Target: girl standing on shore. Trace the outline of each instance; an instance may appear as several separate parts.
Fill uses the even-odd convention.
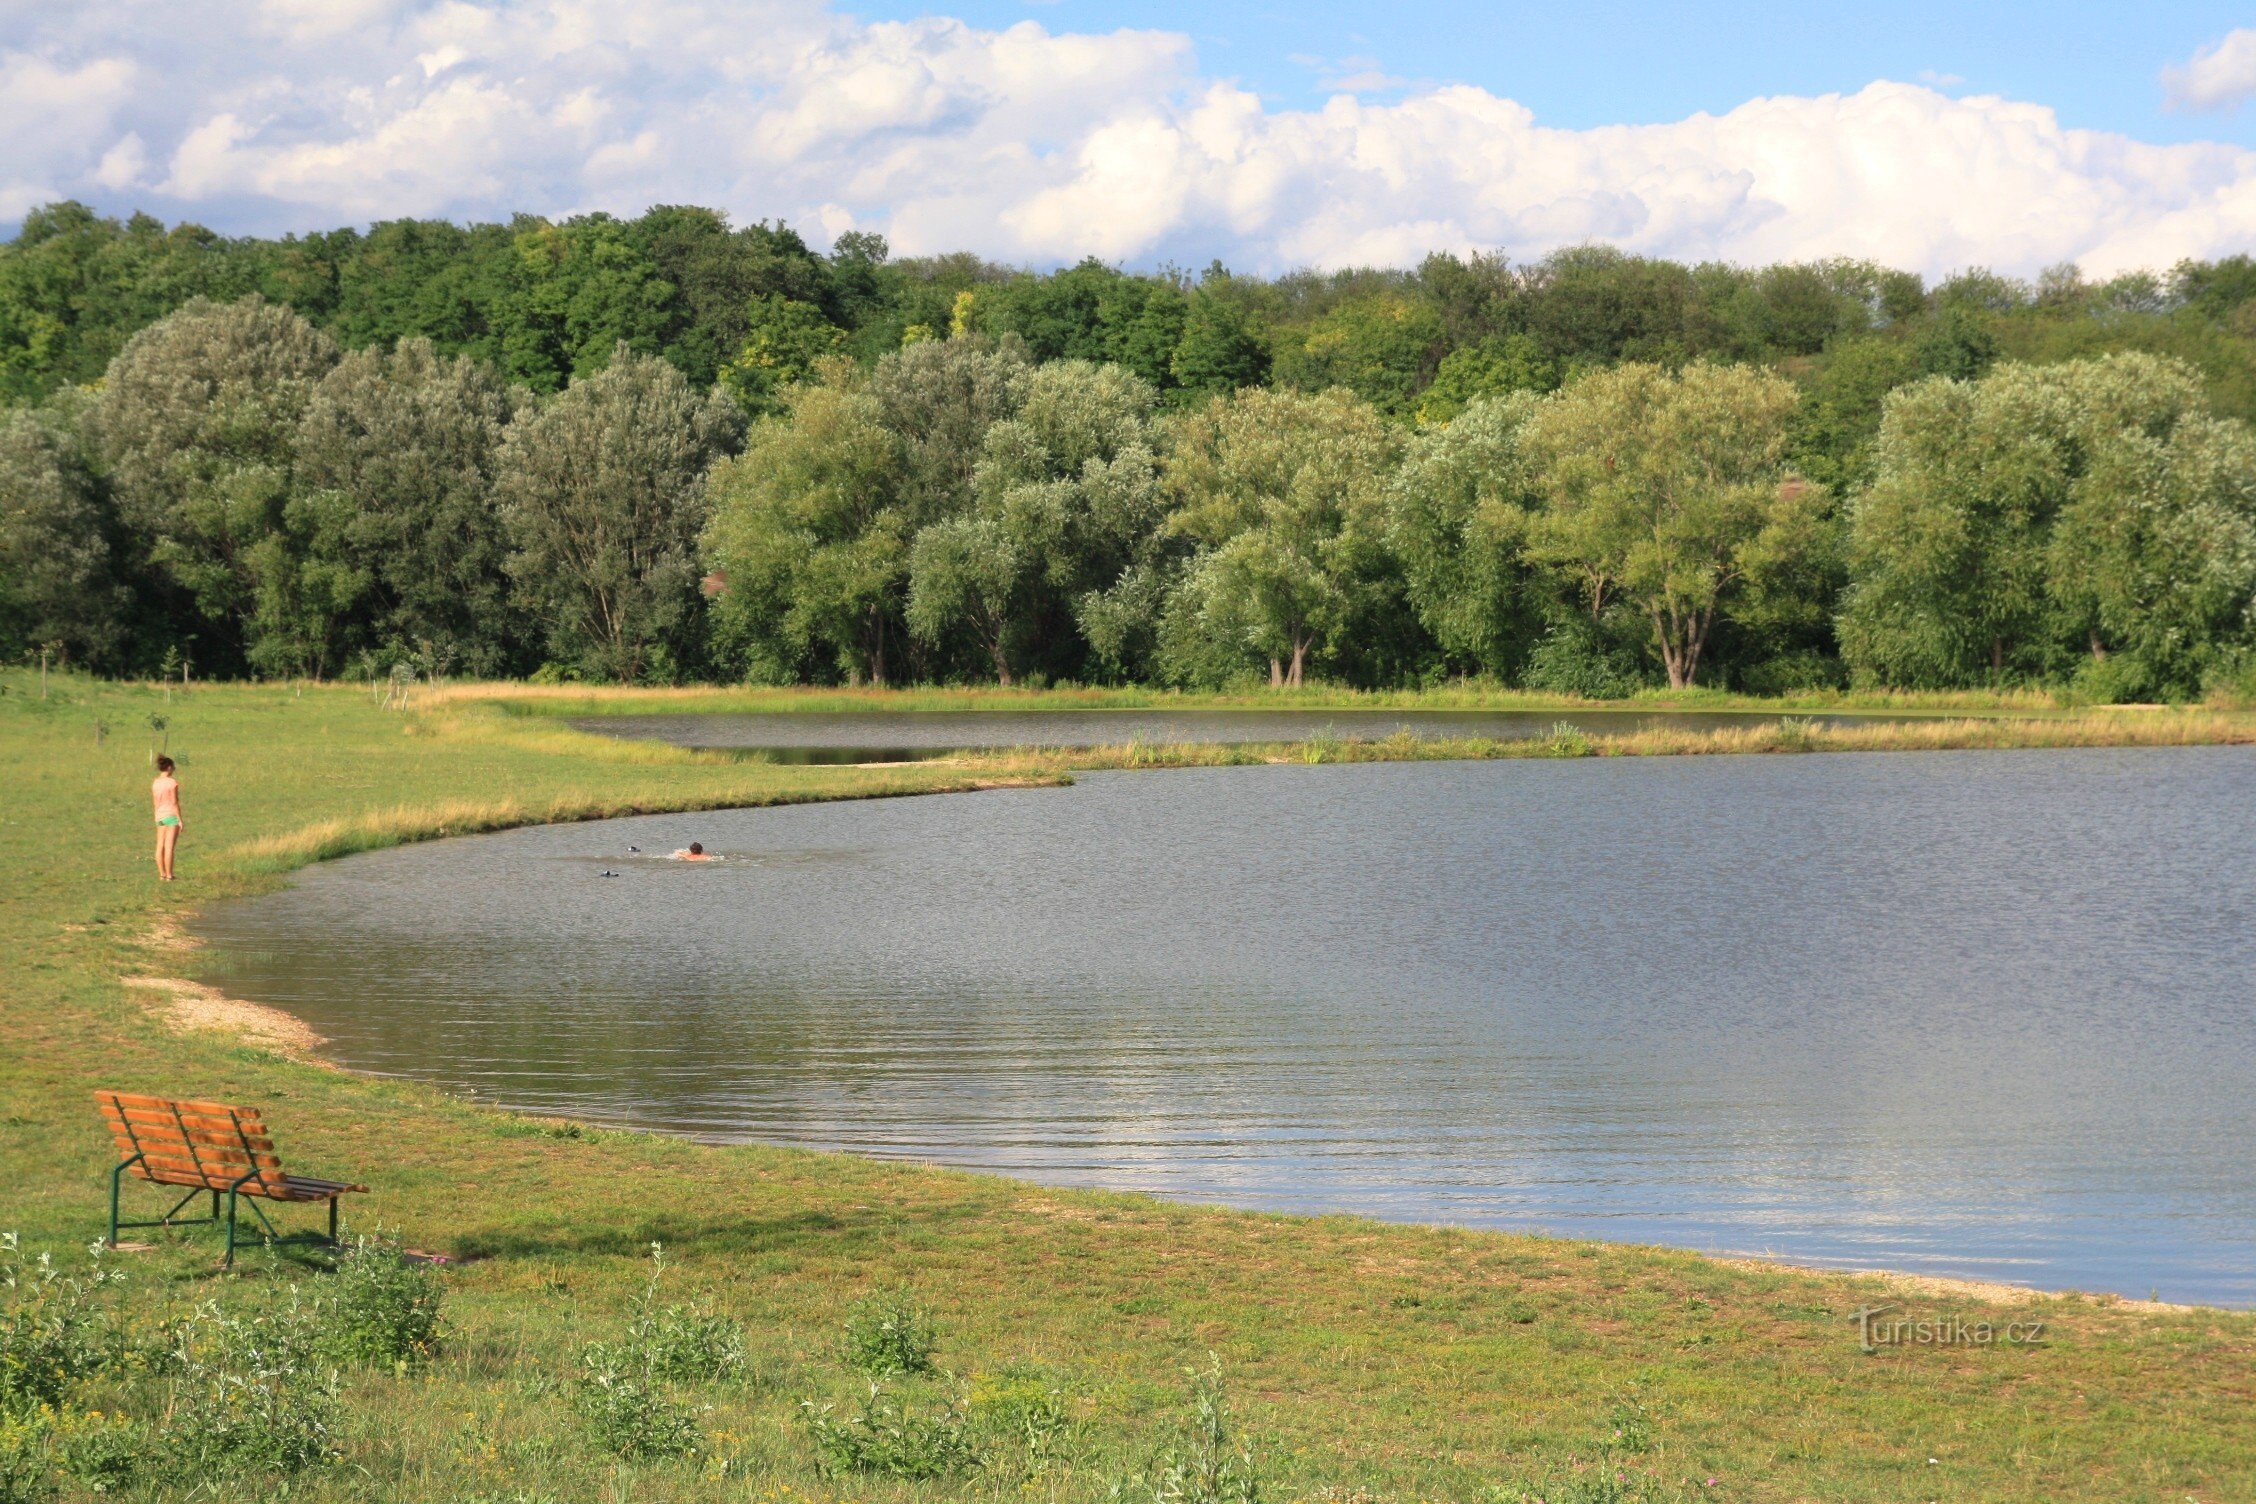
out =
[[[179,781],[175,776],[175,764],[167,755],[157,758],[157,776],[151,786],[156,828],[156,858],[160,881],[174,881],[174,857],[182,827]]]

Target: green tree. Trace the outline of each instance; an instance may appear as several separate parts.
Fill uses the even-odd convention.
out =
[[[513,545],[509,568],[523,602],[545,626],[550,658],[592,677],[628,682],[676,677],[689,670],[694,655],[698,582],[697,543],[707,517],[705,478],[714,460],[737,447],[742,420],[724,393],[699,395],[669,363],[620,347],[602,369],[510,426],[499,457],[497,490]]]
[[[66,400],[49,407],[0,410],[0,657],[16,658],[49,644],[59,645],[66,658],[96,669],[121,667],[128,603],[110,541],[112,526],[106,496],[77,423],[76,404]]]
[[[831,324],[816,305],[776,296],[754,300],[743,345],[719,372],[719,378],[747,414],[761,415],[779,410],[784,389],[809,377],[823,358],[840,353],[846,344],[846,332]]]
[[[1842,495],[1869,485],[1884,404],[1889,393],[1918,378],[1921,373],[1914,348],[1901,340],[1864,336],[1837,341],[1806,382],[1794,421],[1790,452],[1797,470]]]
[[[1000,342],[971,334],[919,342],[882,357],[871,371],[866,390],[878,406],[882,423],[902,441],[907,470],[903,499],[915,527],[961,514],[971,506],[973,483],[990,427],[1015,413],[1022,390],[1019,379],[1030,366],[1021,343],[1010,337]]]
[[[1365,606],[1384,565],[1385,485],[1396,456],[1396,440],[1371,406],[1343,389],[1312,395],[1254,389],[1218,400],[1176,421],[1168,443],[1168,485],[1179,506],[1167,525],[1206,548],[1185,583],[1185,611],[1196,623],[1194,635],[1231,653],[1266,658],[1272,684],[1303,685],[1311,661],[1329,651]]]
[[[1691,271],[1673,263],[1630,256],[1607,246],[1585,246],[1562,249],[1523,271],[1519,320],[1549,358],[1559,362],[1666,361],[1688,354],[1687,328],[1696,292]]]
[[[1388,541],[1405,575],[1409,601],[1427,630],[1450,658],[1504,678],[1513,675],[1541,628],[1551,583],[1532,568],[1525,554],[1531,519],[1541,500],[1522,446],[1522,433],[1542,404],[1534,394],[1523,391],[1503,396],[1479,396],[1450,423],[1415,438],[1388,488]]]
[[[1544,355],[1532,336],[1509,333],[1455,349],[1442,359],[1432,382],[1420,396],[1414,416],[1421,427],[1451,423],[1476,398],[1520,392],[1546,393],[1557,389],[1561,381],[1558,366]]]
[[[1978,382],[1932,378],[1891,397],[1881,431],[1877,479],[1852,508],[1849,586],[1839,628],[1844,657],[1862,678],[1892,685],[1935,687],[2058,674],[2121,653],[2130,660],[2109,670],[2127,691],[2191,692],[2213,652],[2247,630],[2251,475],[2246,427],[2210,415],[2197,375],[2185,366],[2148,356],[2127,354],[2051,367],[2005,365]]]
[[[136,335],[111,365],[94,416],[122,522],[143,541],[152,569],[184,591],[196,613],[205,655],[220,670],[235,656],[264,672],[320,673],[333,665],[351,603],[337,599],[334,580],[298,581],[301,565],[325,577],[326,567],[303,550],[319,526],[299,500],[295,470],[298,423],[318,383],[338,359],[333,343],[294,313],[255,296],[228,305],[196,299]]]
[[[1030,369],[1019,376],[1013,414],[989,428],[974,479],[972,507],[919,532],[912,551],[908,621],[913,631],[935,643],[954,630],[969,631],[1005,686],[1013,682],[1015,661],[1031,639],[1056,644],[1071,631],[1071,611],[1087,594],[1111,587],[1158,522],[1162,508],[1148,424],[1158,396],[1147,383],[1122,367],[1065,360]]]
[[[750,678],[778,683],[797,680],[812,662],[851,678],[883,686],[894,671],[889,645],[899,631],[907,594],[909,530],[902,499],[907,474],[902,442],[885,425],[876,399],[840,384],[818,384],[787,391],[785,412],[757,424],[742,455],[716,465],[710,483],[712,515],[704,536],[704,557],[712,571],[714,627],[724,649]]]
[[[2070,632],[2080,625],[2097,674],[2112,698],[2188,697],[2200,693],[2206,673],[2250,639],[2252,601],[2256,603],[2256,437],[2245,424],[2207,416],[2192,372],[2154,362],[2148,371],[2107,373],[2156,388],[2169,406],[2161,421],[2113,426],[2096,436],[2052,532],[2047,573],[2052,602]],[[2123,368],[2146,358],[2120,355],[2109,362]]]
[[[1203,285],[1189,299],[1182,333],[1169,359],[1168,372],[1179,399],[1186,404],[1265,382],[1271,365],[1266,345],[1244,314]]]
[[[1823,607],[1818,592],[1831,554],[1829,509],[1824,491],[1792,474],[1785,458],[1796,393],[1790,382],[1754,368],[1695,363],[1676,376],[1654,365],[1631,364],[1586,376],[1539,409],[1524,434],[1547,504],[1531,528],[1529,556],[1548,564],[1579,589],[1595,617],[1614,595],[1635,603],[1649,621],[1671,688],[1693,686],[1720,620],[1817,614]]]
[[[500,358],[505,374],[541,393],[555,392],[575,378],[600,370],[620,348],[639,354],[657,354],[673,321],[675,292],[629,228],[609,215],[593,213],[557,224],[522,216],[515,227],[508,297],[501,313]]]
[[[526,626],[511,598],[506,562],[510,544],[494,496],[506,426],[528,405],[524,391],[506,386],[491,366],[466,356],[444,359],[429,339],[349,353],[320,380],[300,421],[296,445],[299,481],[306,495],[317,499],[311,520],[331,528],[322,551],[366,581],[370,645],[393,662],[414,658],[435,669],[495,677],[521,667]]]
[[[1343,386],[1391,417],[1405,417],[1413,410],[1415,397],[1431,378],[1443,352],[1443,334],[1439,314],[1424,301],[1392,293],[1350,300],[1318,320],[1299,342],[1280,349],[1276,373],[1280,382],[1308,393]]]

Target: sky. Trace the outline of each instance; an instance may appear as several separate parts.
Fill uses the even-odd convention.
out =
[[[406,216],[490,219],[691,202],[792,224],[820,247],[849,228],[883,232],[901,255],[967,249],[1007,262],[1051,266],[1089,255],[1133,267],[1222,261],[1239,270],[1411,263],[1433,248],[1532,257],[1591,240],[1649,254],[1758,263],[1848,254],[1939,275],[1977,264],[2022,276],[2067,260],[2097,276],[2256,249],[2256,11],[2203,1],[1859,4],[1431,3],[1027,0],[392,0],[0,0],[0,230],[61,196],[247,234],[301,231]]]

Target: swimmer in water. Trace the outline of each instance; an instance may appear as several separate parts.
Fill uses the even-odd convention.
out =
[[[677,850],[671,854],[673,859],[688,861],[709,861],[717,859],[705,851],[701,844],[693,841],[687,848]]]

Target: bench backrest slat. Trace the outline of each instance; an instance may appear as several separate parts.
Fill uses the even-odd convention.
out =
[[[167,1184],[225,1188],[249,1177],[279,1192],[287,1185],[281,1161],[257,1111],[215,1103],[101,1091],[94,1093],[123,1161],[132,1161],[129,1174]]]

